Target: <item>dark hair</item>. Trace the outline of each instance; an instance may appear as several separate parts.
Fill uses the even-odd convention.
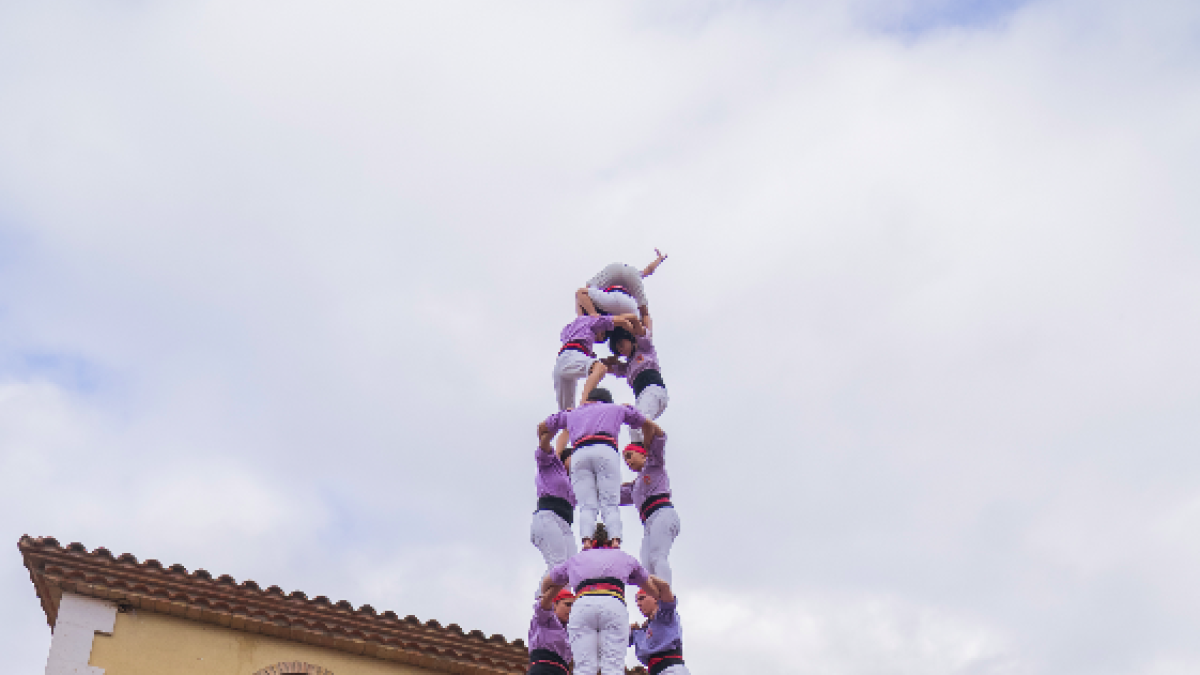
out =
[[[587,398],[588,401],[599,401],[609,403],[613,403],[613,398],[611,394],[607,389],[601,387],[597,387],[592,389]]]
[[[607,337],[609,350],[613,356],[619,356],[621,355],[616,348],[616,344],[622,340],[628,340],[631,344],[631,357],[636,348],[637,342],[632,333],[621,327],[614,327],[613,331],[609,331]]]
[[[612,546],[612,542],[609,536],[606,526],[602,523],[597,523],[592,538],[594,548],[609,548]]]
[[[573,446],[569,446],[564,448],[560,456],[560,461],[565,464],[566,462],[572,455],[577,449]]]

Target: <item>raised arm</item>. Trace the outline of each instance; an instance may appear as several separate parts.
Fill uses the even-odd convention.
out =
[[[629,314],[624,314],[612,317],[614,325],[623,329],[638,337],[645,336],[646,330],[640,318],[636,314]]]
[[[564,585],[555,583],[551,580],[549,574],[543,578],[542,584],[540,604],[543,610],[549,610],[553,608],[553,599]]]
[[[659,593],[657,600],[665,602],[674,602],[675,598],[668,582],[661,578],[654,575],[650,575],[650,579],[655,585]]]
[[[580,400],[586,402],[591,392],[600,382],[608,372],[608,367],[604,360],[597,360],[592,365],[587,378],[583,387]]]
[[[639,310],[641,317],[641,321],[646,331],[653,331],[653,320],[649,313],[648,307],[640,305]]]
[[[657,249],[655,249],[656,256],[655,260],[645,267],[641,274],[643,278],[650,276],[667,257],[668,256],[663,254]]]
[[[645,583],[639,586],[649,595],[656,600],[661,600],[658,582],[662,580],[652,575],[649,575]]]
[[[588,289],[585,287],[576,290],[576,309],[577,315],[581,315],[598,316],[599,314],[594,305],[588,293]]]
[[[648,448],[655,438],[659,435],[665,434],[660,426],[655,422],[653,420],[647,419],[640,429],[642,429],[644,446]]]
[[[544,420],[537,425],[538,447],[545,452],[554,452],[551,443],[555,432],[548,427]]]

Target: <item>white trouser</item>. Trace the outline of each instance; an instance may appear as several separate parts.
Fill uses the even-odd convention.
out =
[[[609,445],[597,444],[580,447],[571,457],[570,478],[577,502],[580,538],[591,538],[595,529],[598,510],[601,514],[610,538],[622,538],[622,528],[619,508],[621,483],[620,462],[617,452]]]
[[[569,640],[574,661],[574,672],[578,675],[595,675],[598,671],[603,675],[625,675],[624,662],[629,639],[630,623],[628,611],[624,603],[613,597],[585,596],[578,599],[572,607],[567,628]]]
[[[668,667],[661,671],[660,670],[660,675],[690,675],[690,671],[688,671],[685,664],[676,664]]]
[[[577,552],[577,545],[570,525],[557,514],[548,510],[540,510],[533,513],[531,529],[531,541],[535,547],[539,549],[546,563],[547,573],[553,567],[565,561]],[[541,579],[539,579],[535,597],[540,597]]]
[[[599,289],[588,287],[588,294],[594,306],[599,310],[610,315],[631,314],[639,315],[639,309],[636,299],[627,294],[616,291],[605,292]]]
[[[578,380],[586,378],[595,359],[583,353],[573,349],[568,349],[559,354],[555,362],[553,373],[553,378],[558,407],[560,411],[577,407],[576,390]]]
[[[656,420],[663,414],[669,402],[669,398],[666,388],[659,385],[651,385],[644,388],[636,399],[635,408],[649,420]],[[644,437],[640,428],[631,428],[631,441],[640,445]]]
[[[680,519],[674,507],[663,507],[654,512],[644,524],[644,531],[640,553],[640,561],[648,573],[659,577],[671,584],[672,576],[668,558],[672,545],[680,530]]]

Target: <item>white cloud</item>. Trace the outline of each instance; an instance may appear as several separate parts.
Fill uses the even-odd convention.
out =
[[[681,614],[686,608],[689,653],[701,667],[712,672],[749,673],[788,668],[797,672],[828,673],[859,672],[888,673],[1007,673],[1019,671],[1006,637],[974,620],[932,607],[919,607],[889,597],[831,597],[782,589],[778,594],[735,594],[701,589],[680,605]]]
[[[1190,3],[1029,2],[995,17],[964,18],[943,2],[566,4],[532,1],[513,4],[255,3],[11,6],[0,17],[0,459],[4,532],[50,535],[517,637],[525,632],[525,591],[540,568],[528,541],[533,424],[552,407],[548,369],[574,288],[612,259],[639,263],[658,245],[672,257],[649,284],[672,405],[665,417],[683,531],[673,559],[698,672],[755,672],[1176,673],[1200,662],[1195,646],[1196,485],[1197,271],[1197,9]],[[30,601],[0,618],[5,649],[34,668],[44,656],[36,607]],[[16,563],[0,568],[13,598],[31,595]]]

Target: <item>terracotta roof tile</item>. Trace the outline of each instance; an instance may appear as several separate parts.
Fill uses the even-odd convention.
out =
[[[378,612],[369,604],[356,609],[345,600],[334,603],[324,596],[310,598],[300,590],[287,593],[275,585],[263,590],[253,579],[239,583],[228,574],[216,577],[202,568],[191,572],[178,563],[166,568],[154,558],[141,562],[128,552],[115,556],[103,547],[90,551],[77,541],[64,547],[53,537],[34,538],[23,535],[18,544],[50,625],[54,626],[62,590],[118,602],[123,607],[168,614],[356,653],[366,652],[382,658],[466,675],[525,672],[528,661],[525,644],[520,638],[510,642],[498,634],[487,638],[479,629],[466,632],[457,624],[443,625],[432,619],[423,623],[410,614],[402,619],[393,611]]]

